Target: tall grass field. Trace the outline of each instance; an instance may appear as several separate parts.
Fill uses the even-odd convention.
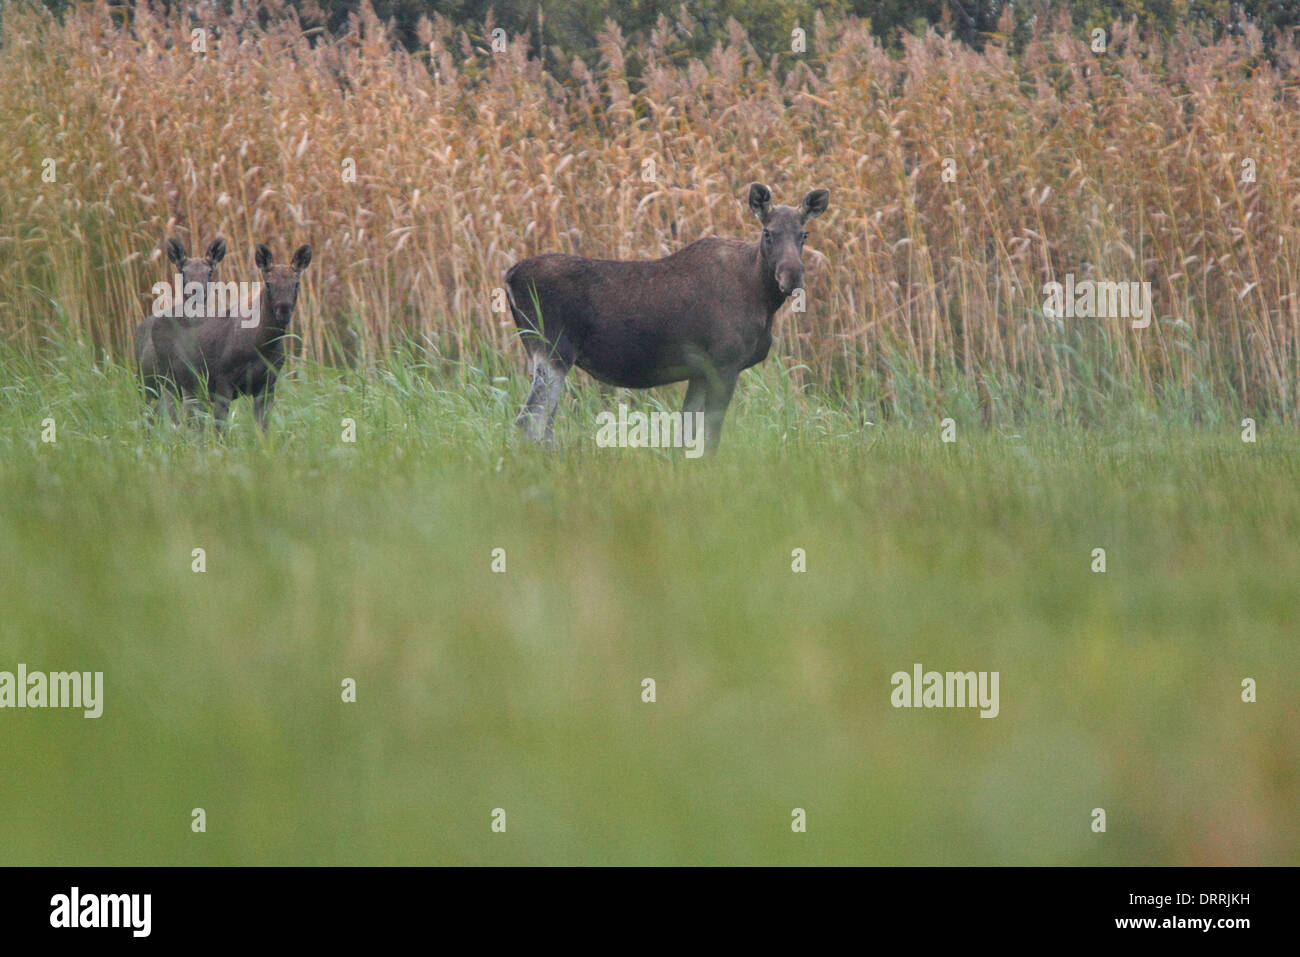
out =
[[[1043,19],[1021,51],[996,35],[978,52],[931,30],[887,50],[859,20],[815,18],[804,53],[756,48],[740,23],[705,60],[679,55],[670,22],[634,48],[611,22],[595,67],[517,35],[493,52],[489,33],[429,18],[412,53],[365,7],[342,36],[330,36],[276,3],[176,16],[92,0],[55,17],[33,3],[4,3],[0,67],[0,670],[102,672],[102,714],[52,708],[0,708],[0,865],[518,864],[1293,865],[1300,863],[1300,432],[1300,177],[1295,42],[1181,34],[1164,44],[1116,22],[1101,54],[1066,20]],[[744,195],[751,180],[768,183],[782,204],[828,187],[831,209],[808,228],[806,311],[781,310],[770,359],[742,374],[717,456],[597,445],[601,412],[678,409],[684,386],[626,392],[571,374],[551,446],[528,444],[513,423],[529,389],[520,344],[500,294],[508,267],[542,251],[621,259],[661,257],[704,235],[758,238]],[[227,434],[148,417],[130,347],[174,235],[195,254],[218,235],[230,242],[222,278],[254,279],[253,244],[315,249],[293,319],[291,351],[266,433],[240,399]],[[1067,317],[1044,307],[1044,288],[1065,278],[1150,283],[1152,322]],[[899,707],[898,674],[996,673],[997,707]]]

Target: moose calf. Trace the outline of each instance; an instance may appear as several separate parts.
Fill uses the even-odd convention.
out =
[[[165,362],[160,364],[153,342],[153,330],[160,317],[150,314],[136,327],[134,335],[134,348],[147,399],[157,402],[168,402],[167,393],[164,387],[165,382],[173,377],[173,371]],[[209,283],[216,281],[218,264],[224,259],[227,249],[225,239],[219,237],[209,245],[204,257],[189,257],[183,245],[175,238],[168,239],[165,245],[167,257],[181,275],[183,289],[197,284],[206,289]],[[184,321],[193,324],[199,320],[171,320],[164,321]]]
[[[715,237],[700,239],[668,257],[652,261],[615,261],[549,254],[520,261],[506,273],[507,296],[531,363],[532,389],[517,421],[530,439],[549,440],[565,376],[574,364],[601,381],[620,387],[645,388],[688,380],[683,413],[704,412],[706,450],[716,452],[724,418],[740,372],[767,358],[775,312],[803,282],[802,249],[807,221],[827,211],[829,194],[824,188],[808,192],[800,207],[774,206],[769,188],[755,182],[749,189],[748,205],[762,224],[762,236],[754,243]]]

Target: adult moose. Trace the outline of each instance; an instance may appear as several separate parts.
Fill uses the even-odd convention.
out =
[[[703,238],[664,258],[651,261],[615,261],[549,254],[521,261],[506,273],[507,296],[529,358],[533,386],[517,422],[532,440],[549,440],[565,376],[574,364],[599,380],[621,387],[646,388],[688,380],[683,413],[704,412],[706,450],[716,452],[724,418],[740,372],[767,358],[775,312],[803,282],[802,248],[807,221],[827,211],[829,194],[824,188],[808,192],[800,207],[774,206],[769,188],[755,182],[749,189],[748,204],[762,225],[762,236],[754,243],[715,237]],[[694,423],[694,415],[684,415],[684,425]]]

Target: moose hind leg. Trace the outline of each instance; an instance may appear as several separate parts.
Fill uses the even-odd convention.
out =
[[[516,425],[523,429],[525,436],[532,441],[550,441],[553,437],[553,424],[568,367],[563,361],[558,358],[546,355],[540,350],[530,352],[532,387],[524,406],[516,420]]]

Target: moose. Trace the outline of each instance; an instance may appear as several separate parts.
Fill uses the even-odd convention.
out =
[[[137,325],[134,335],[134,348],[147,399],[162,403],[168,401],[164,383],[173,377],[172,369],[164,362],[160,363],[153,341],[153,328],[160,318],[151,314]],[[180,273],[184,289],[196,284],[204,288],[217,280],[218,265],[225,258],[227,247],[225,239],[218,236],[208,247],[203,257],[189,257],[184,245],[174,237],[165,242],[166,257]]]
[[[166,397],[172,389],[179,393],[183,404],[197,396],[211,401],[215,427],[220,433],[225,427],[231,403],[242,394],[254,397],[256,423],[265,431],[279,373],[285,360],[285,340],[296,303],[302,274],[313,259],[310,245],[303,245],[296,251],[288,265],[274,263],[271,249],[263,244],[256,245],[255,262],[262,275],[262,288],[257,310],[250,319],[237,314],[219,313],[195,319],[155,318],[151,325],[154,376],[165,379],[161,392]]]
[[[530,440],[549,442],[565,376],[575,364],[596,379],[618,387],[647,388],[687,380],[682,413],[703,412],[707,452],[717,452],[724,417],[741,371],[765,360],[770,349],[775,312],[803,282],[802,250],[807,222],[828,210],[829,192],[823,188],[808,192],[799,208],[773,204],[769,187],[755,182],[749,188],[748,205],[763,227],[756,243],[717,237],[703,238],[666,257],[651,261],[612,261],[557,254],[541,255],[518,262],[506,274],[507,299],[529,359],[532,388],[516,422]],[[694,422],[695,415],[684,414],[684,424]]]

